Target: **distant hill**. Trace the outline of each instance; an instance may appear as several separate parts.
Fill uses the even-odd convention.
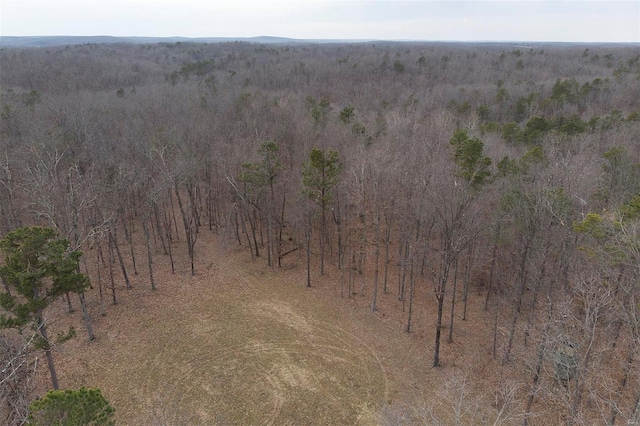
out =
[[[182,37],[120,37],[101,35],[95,36],[0,36],[0,47],[40,47],[87,44],[115,44],[119,43],[138,44],[173,43],[179,42],[192,43],[217,43],[240,42],[263,44],[314,44],[359,43],[373,42],[380,43],[413,43],[452,44],[461,45],[468,44],[481,45],[491,48],[507,46],[523,49],[529,49],[547,45],[560,46],[588,45],[609,46],[640,46],[640,43],[581,43],[559,42],[545,42],[485,41],[459,41],[395,40],[355,39],[299,39],[283,37],[266,36],[250,37],[202,37],[198,38]]]
[[[206,37],[200,38],[178,37],[125,37],[103,36],[0,36],[0,46],[5,47],[41,47],[67,45],[88,44],[104,44],[127,43],[137,44],[156,43],[171,43],[180,42],[203,43],[242,42],[265,44],[321,43],[346,43],[371,41],[373,40],[343,40],[319,39],[309,40],[270,36],[248,37]]]

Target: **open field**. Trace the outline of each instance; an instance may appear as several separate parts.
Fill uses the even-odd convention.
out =
[[[118,306],[107,305],[107,316],[95,318],[97,341],[86,343],[78,312],[71,316],[63,313],[66,305],[58,302],[55,325],[61,327],[71,320],[80,331],[77,338],[59,347],[56,358],[63,387],[100,387],[116,409],[118,424],[382,424],[386,415],[397,419],[417,417],[416,407],[430,407],[444,419],[451,415],[451,398],[444,385],[458,374],[455,364],[446,369],[430,369],[430,336],[424,339],[425,318],[417,317],[415,333],[407,334],[402,331],[401,317],[394,318],[385,303],[394,304],[391,294],[383,296],[380,311],[372,314],[365,306],[367,298],[358,296],[356,300],[340,299],[338,275],[329,274],[310,289],[304,286],[304,270],[293,264],[274,272],[260,261],[251,262],[246,252],[218,250],[216,242],[207,238],[199,245],[202,262],[195,277],[188,276],[185,258],[176,275],[167,274],[168,265],[156,265],[158,290],[152,293],[143,274],[133,276],[133,290],[118,290]],[[474,353],[453,344],[444,349],[447,356],[462,362]],[[470,414],[480,422],[495,417],[489,403]],[[92,314],[97,317],[97,299],[91,302]],[[160,264],[168,260],[159,256],[156,262]]]

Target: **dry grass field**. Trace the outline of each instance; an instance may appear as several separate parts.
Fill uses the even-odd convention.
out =
[[[443,424],[493,424],[504,401],[496,403],[494,389],[503,378],[492,369],[488,354],[475,348],[474,340],[488,339],[486,320],[461,322],[457,334],[463,342],[443,345],[444,368],[431,369],[433,316],[428,287],[418,288],[419,309],[415,309],[415,332],[404,333],[404,315],[394,294],[381,295],[379,312],[373,313],[368,308],[370,291],[353,299],[340,298],[340,272],[331,270],[325,277],[314,276],[314,286],[306,289],[303,259],[292,256],[282,269],[274,271],[262,260],[251,261],[246,251],[224,249],[216,237],[203,231],[198,244],[196,276],[189,276],[186,257],[177,259],[176,275],[171,275],[166,256],[155,255],[156,292],[151,291],[143,257],[139,252],[138,274],[132,277],[133,289],[118,288],[118,305],[107,304],[107,316],[100,317],[95,290],[89,302],[98,339],[87,343],[78,312],[65,314],[66,303],[59,301],[51,308],[52,331],[74,323],[79,336],[56,349],[55,355],[62,388],[100,387],[115,408],[118,425],[172,425],[197,424],[244,425],[308,425]],[[481,295],[470,297],[470,318],[480,311]],[[508,419],[506,411],[499,416]]]

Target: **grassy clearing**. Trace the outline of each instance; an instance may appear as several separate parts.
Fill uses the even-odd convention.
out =
[[[305,288],[304,258],[292,256],[281,270],[272,271],[262,259],[252,262],[247,252],[221,248],[215,236],[203,233],[198,245],[196,277],[189,276],[187,256],[176,259],[177,273],[172,276],[166,256],[154,256],[157,291],[151,291],[146,274],[132,276],[133,290],[118,289],[118,306],[107,305],[107,316],[100,318],[96,292],[90,292],[89,305],[94,318],[97,340],[89,344],[83,338],[80,312],[67,316],[63,300],[50,309],[53,333],[74,324],[80,336],[55,349],[62,387],[99,386],[115,408],[118,425],[182,425],[189,424],[250,425],[303,425],[452,424],[460,420],[455,401],[467,408],[462,417],[467,424],[493,424],[496,417],[494,389],[499,389],[505,378],[488,359],[488,319],[482,310],[482,296],[470,294],[470,321],[460,322],[454,343],[443,345],[444,368],[431,369],[432,332],[435,312],[429,286],[417,288],[417,300],[421,301],[411,335],[404,332],[406,314],[395,294],[380,294],[379,311],[371,313],[369,295],[341,299],[341,273],[329,267],[326,277],[313,276],[313,288]],[[138,265],[139,271],[146,271],[146,264]]]
[[[157,293],[146,290],[142,277],[133,290],[121,293],[119,305],[110,307],[107,317],[97,319],[98,340],[90,344],[78,339],[64,348],[58,358],[65,387],[88,385],[100,387],[117,409],[117,420],[121,424],[376,424],[376,414],[390,399],[394,391],[389,375],[391,355],[379,349],[409,338],[385,326],[372,314],[362,323],[349,320],[349,307],[321,297],[298,283],[295,273],[282,272],[274,273],[259,263],[249,263],[242,253],[225,254],[224,264],[210,268],[200,268],[196,277],[181,275],[162,275]],[[360,326],[378,328],[383,336],[372,336]]]

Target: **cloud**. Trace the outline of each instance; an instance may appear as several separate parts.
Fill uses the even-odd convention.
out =
[[[530,0],[526,1],[512,0],[495,1],[477,0],[350,1],[346,0],[237,0],[233,1],[161,0],[70,0],[52,1],[32,0],[6,1],[2,3],[0,32],[5,35],[58,35],[179,36],[196,37],[217,36],[242,37],[262,35],[271,35],[301,38],[448,40],[630,41],[640,42],[640,2],[636,1]]]

